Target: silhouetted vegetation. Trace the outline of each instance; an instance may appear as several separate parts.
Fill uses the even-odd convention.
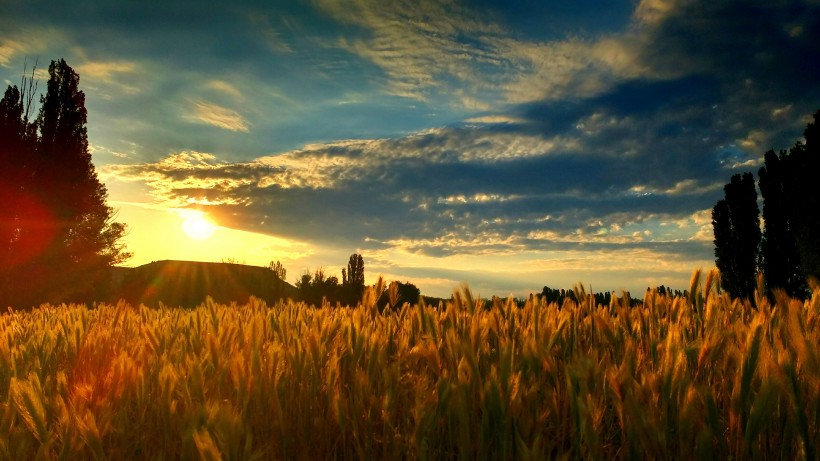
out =
[[[724,289],[733,296],[750,300],[755,290],[755,278],[760,240],[761,236],[759,214],[754,179],[751,173],[733,175],[730,183],[724,187],[725,198],[719,201],[712,210],[716,264],[720,272]]]
[[[819,111],[814,114],[814,122],[808,124],[804,132],[805,143],[797,142],[790,150],[769,151],[764,154],[764,165],[758,172],[758,183],[763,200],[763,215],[764,229],[761,235],[754,180],[751,173],[733,176],[731,182],[724,188],[725,198],[717,203],[712,211],[716,264],[721,273],[722,287],[733,296],[750,299],[755,287],[755,276],[758,271],[763,273],[767,290],[783,289],[791,296],[803,298],[809,294],[807,278],[820,278],[820,191],[813,176],[820,170],[820,137],[818,133]]]
[[[284,281],[286,278],[287,271],[280,261],[276,261],[271,261],[268,266],[268,270],[269,269],[274,272],[274,275],[279,279]]]
[[[106,205],[107,190],[97,177],[89,152],[86,127],[87,116],[84,93],[79,89],[79,75],[63,60],[50,62],[46,94],[40,97],[39,114],[34,118],[34,100],[37,87],[33,77],[23,77],[21,87],[8,86],[0,103],[0,169],[2,176],[0,187],[0,289],[0,303],[27,308],[35,303],[77,300],[88,301],[96,286],[106,275],[105,269],[130,257],[120,242],[126,230],[123,224],[114,222],[114,210]]]
[[[544,302],[549,303],[554,303],[559,306],[563,304],[565,300],[571,301],[575,303],[579,302],[578,296],[579,296],[578,290],[574,289],[555,289],[545,286],[539,295]],[[613,293],[609,292],[597,292],[592,295],[597,305],[608,306],[612,303]],[[629,305],[635,305],[640,304],[641,300],[632,297],[629,292],[623,292],[618,298],[629,298]],[[665,290],[667,288],[661,286]]]
[[[328,276],[322,267],[312,272],[307,269],[296,284],[299,298],[307,304],[319,307],[325,302],[332,305],[339,304],[346,306],[355,306],[361,300],[365,287],[364,258],[359,254],[354,253],[350,257],[346,268],[342,268],[342,281],[341,285],[336,276]]]
[[[794,175],[789,170],[794,169],[794,158],[784,150],[778,154],[771,150],[765,154],[765,166],[759,170],[759,185],[763,199],[763,217],[765,225],[761,247],[761,265],[767,286],[783,288],[792,296],[803,296],[805,289],[805,276],[802,270],[795,235],[795,222],[792,218],[795,214],[791,209],[797,184],[789,178]]]
[[[401,283],[403,282],[393,281],[377,300],[377,306],[381,312],[388,307],[395,310],[400,308],[405,304],[412,306],[419,303],[420,291],[415,285],[409,282]]]
[[[664,285],[660,285],[655,289],[659,295],[663,296],[678,297],[688,298],[690,293],[686,290],[672,289]],[[647,292],[651,291],[651,287],[647,287]]]
[[[317,307],[321,307],[325,301],[334,304],[339,303],[340,286],[337,277],[333,276],[328,277],[322,268],[315,270],[312,274],[307,270],[296,284],[299,298],[307,304]]]
[[[767,287],[783,288],[789,295],[802,298],[808,294],[807,277],[820,278],[820,193],[814,177],[820,169],[819,139],[817,134],[819,111],[814,116],[814,123],[809,123],[804,133],[806,143],[796,143],[789,151],[781,150],[777,155],[772,149],[765,154],[765,164],[759,171],[759,185],[763,199],[763,217],[765,224],[761,254],[761,264]]]
[[[360,300],[365,288],[365,281],[364,264],[362,255],[354,253],[350,256],[348,264],[346,269],[342,269],[341,303],[353,306]]]

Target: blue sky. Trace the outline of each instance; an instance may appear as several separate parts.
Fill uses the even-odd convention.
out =
[[[0,84],[18,84],[24,66],[37,62],[41,88],[49,60],[63,58],[78,72],[87,97],[89,138],[98,172],[108,187],[110,202],[130,228],[131,265],[167,258],[216,261],[231,258],[253,264],[282,260],[292,282],[307,268],[323,267],[337,277],[351,252],[363,253],[369,282],[378,275],[415,282],[426,294],[445,296],[464,281],[480,294],[517,295],[584,282],[596,291],[626,289],[639,293],[651,284],[686,288],[692,269],[713,267],[710,211],[732,174],[758,169],[765,150],[791,147],[820,103],[820,4],[816,1],[695,1],[669,0],[552,2],[320,0],[309,2],[107,2],[96,0],[57,2],[0,0]],[[177,236],[182,209],[204,211],[221,229],[207,242],[184,244]]]

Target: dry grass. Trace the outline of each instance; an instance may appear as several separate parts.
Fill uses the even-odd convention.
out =
[[[690,299],[647,294],[642,308],[630,308],[614,299],[610,306],[599,306],[579,288],[580,304],[548,305],[533,297],[520,309],[511,300],[484,310],[465,287],[446,306],[406,306],[379,314],[372,291],[356,309],[310,308],[295,302],[268,307],[257,301],[239,307],[206,303],[192,310],[119,306],[45,306],[26,313],[14,312],[0,316],[0,459],[199,459],[212,460],[295,459],[816,459],[820,435],[820,289],[805,304],[782,296],[773,305],[761,298],[759,308],[715,293],[711,274],[700,291],[700,273],[694,274]]]

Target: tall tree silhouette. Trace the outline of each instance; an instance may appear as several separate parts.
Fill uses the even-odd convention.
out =
[[[350,256],[347,268],[342,270],[343,279],[342,286],[343,284],[344,297],[343,302],[349,305],[354,305],[360,300],[364,291],[365,281],[364,266],[363,257],[359,254],[355,253]]]
[[[804,132],[805,143],[799,143],[790,150],[790,155],[794,157],[795,169],[795,189],[793,199],[793,218],[796,241],[801,260],[801,265],[805,274],[820,281],[820,188],[817,183],[817,175],[820,170],[820,109],[813,116],[813,122],[809,123]]]
[[[22,150],[23,134],[23,124],[20,100],[20,90],[16,87],[9,87],[0,101],[0,171],[2,175],[0,182],[0,267],[6,268],[12,265],[12,250],[11,243],[15,233],[19,210],[23,167],[21,159],[15,159],[15,154]],[[0,279],[0,287],[4,286],[4,280]]]
[[[764,166],[759,170],[759,184],[763,198],[763,217],[765,227],[762,248],[762,265],[767,287],[785,289],[791,296],[802,297],[807,294],[806,275],[820,280],[820,224],[820,190],[817,186],[815,177],[820,168],[820,136],[818,132],[818,120],[820,116],[819,110],[814,116],[814,122],[808,124],[804,132],[805,143],[798,142],[788,151],[782,150],[777,155],[772,149],[766,153]]]
[[[716,264],[721,273],[723,288],[733,296],[743,298],[751,298],[754,292],[756,268],[761,236],[755,181],[751,173],[737,174],[732,177],[730,183],[724,186],[725,198],[717,202],[712,211]]]
[[[29,122],[28,117],[32,99],[31,86],[9,87],[0,105],[0,116],[3,126],[0,136],[0,165],[11,166],[3,198],[11,205],[3,218],[8,225],[3,231],[0,302],[20,305],[37,302],[75,300],[86,301],[105,274],[103,270],[130,257],[120,242],[126,230],[124,225],[113,221],[114,211],[106,204],[107,190],[97,177],[88,148],[86,125],[85,95],[79,88],[79,75],[63,60],[50,62],[46,94],[40,97],[40,112],[35,122]]]
[[[805,288],[805,277],[802,271],[795,233],[796,223],[794,219],[799,210],[794,201],[797,194],[795,176],[796,159],[788,155],[786,151],[782,151],[778,154],[771,150],[764,155],[765,164],[758,172],[760,192],[763,198],[763,212],[764,230],[761,246],[761,266],[766,284],[768,288],[783,288],[791,296],[803,296]]]
[[[21,88],[9,86],[0,102],[0,185],[0,294],[3,287],[10,285],[8,268],[14,267],[27,257],[21,244],[23,235],[20,228],[20,222],[35,222],[31,215],[37,212],[37,207],[33,207],[27,197],[27,190],[30,186],[31,167],[36,146],[36,121],[31,120],[33,93],[36,89],[33,73],[37,69],[32,69],[32,77],[28,78],[24,75],[22,79]]]

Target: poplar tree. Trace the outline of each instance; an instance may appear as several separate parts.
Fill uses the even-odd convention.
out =
[[[360,300],[364,291],[365,283],[364,265],[363,258],[360,254],[355,253],[350,256],[348,264],[346,269],[342,268],[342,273],[343,279],[342,284],[344,296],[343,302],[349,305],[355,305],[358,300]]]
[[[732,176],[730,183],[724,186],[725,198],[717,202],[712,211],[716,264],[720,272],[723,288],[734,297],[753,299],[756,270],[761,236],[759,214],[754,178],[750,172]]]
[[[771,149],[764,156],[764,166],[758,171],[759,186],[763,200],[763,213],[764,228],[761,247],[761,267],[767,287],[784,289],[791,297],[802,297],[805,293],[805,276],[802,270],[795,232],[797,225],[795,218],[796,207],[794,201],[796,183],[794,179],[795,169],[795,158],[789,156],[785,150],[777,154]]]
[[[820,279],[820,203],[820,190],[815,177],[820,168],[820,136],[818,132],[818,120],[820,116],[820,110],[814,116],[814,122],[808,124],[804,132],[805,142],[797,142],[789,151],[781,150],[777,155],[772,149],[764,155],[764,165],[759,171],[759,185],[763,199],[763,217],[765,226],[761,251],[761,264],[767,287],[771,289],[784,289],[790,296],[802,298],[808,295],[807,277]]]
[[[820,188],[816,177],[820,169],[820,109],[813,116],[812,122],[808,123],[804,131],[805,143],[797,143],[791,150],[791,155],[795,157],[796,171],[795,177],[796,185],[794,196],[794,220],[796,241],[801,260],[802,271],[808,276],[820,281]]]

